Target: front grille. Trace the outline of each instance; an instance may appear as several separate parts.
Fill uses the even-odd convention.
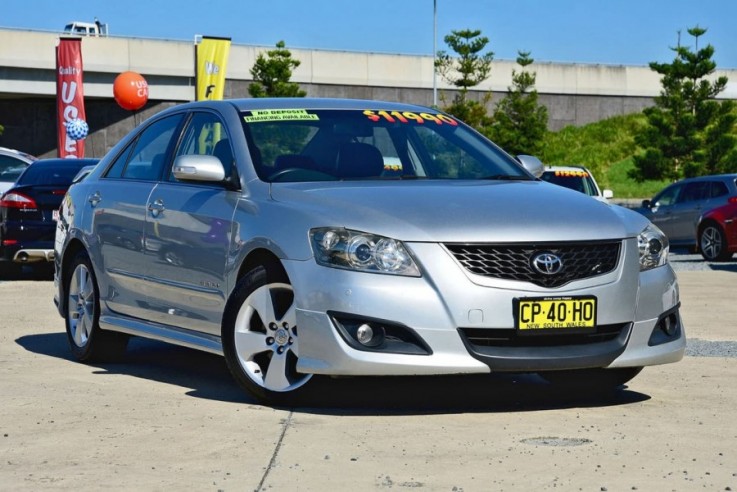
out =
[[[494,244],[444,244],[447,248],[466,270],[474,274],[493,278],[529,282],[542,287],[559,287],[569,282],[605,274],[614,270],[617,266],[620,253],[621,241],[611,242]],[[545,274],[533,268],[533,260],[539,253],[549,253],[557,256],[560,260],[562,267],[559,272],[552,274]]]

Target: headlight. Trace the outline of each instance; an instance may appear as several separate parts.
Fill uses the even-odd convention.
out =
[[[669,245],[668,239],[662,231],[654,225],[650,224],[638,235],[638,244],[640,260],[640,270],[645,271],[666,264],[668,259]]]
[[[310,230],[310,240],[317,263],[324,266],[368,272],[420,277],[420,272],[413,259],[400,241],[385,237],[341,228],[319,228]]]

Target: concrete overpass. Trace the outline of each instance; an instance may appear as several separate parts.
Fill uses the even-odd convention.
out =
[[[86,142],[87,156],[101,156],[138,122],[168,106],[194,99],[194,49],[193,42],[121,37],[85,37],[82,42],[85,102],[91,133]],[[55,87],[55,49],[60,33],[1,28],[0,33],[0,122],[5,128],[0,145],[24,150],[37,155],[56,156]],[[347,97],[394,100],[429,105],[433,103],[433,58],[429,56],[291,49],[293,57],[301,61],[292,78],[312,97]],[[536,62],[531,67],[537,74],[536,88],[540,94],[540,101],[549,108],[549,128],[556,130],[568,125],[581,125],[616,115],[637,112],[650,105],[660,90],[659,76],[647,67]],[[251,81],[250,70],[259,54],[273,47],[231,45],[225,92],[227,98],[248,97],[247,88]],[[142,73],[149,85],[149,104],[139,113],[133,115],[117,106],[112,97],[112,86],[116,75],[127,70]],[[491,77],[471,93],[477,99],[488,90],[494,94],[489,110],[501,98],[511,84],[512,70],[520,68],[513,62],[501,60],[493,63]],[[732,80],[722,97],[737,99],[737,70],[720,71]],[[453,88],[437,77],[438,94],[452,98]]]

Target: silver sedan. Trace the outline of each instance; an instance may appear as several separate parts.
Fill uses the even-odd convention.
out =
[[[680,361],[686,345],[676,278],[668,262],[668,239],[642,215],[539,180],[543,165],[530,156],[512,157],[455,118],[431,108],[377,101],[306,99],[249,99],[184,104],[155,115],[122,140],[85,179],[72,186],[61,207],[56,238],[56,302],[65,322],[72,354],[82,362],[122,356],[130,335],[148,337],[223,355],[237,383],[264,402],[290,403],[307,391],[314,376],[417,375],[536,372],[553,383],[588,389],[621,387],[645,366]]]

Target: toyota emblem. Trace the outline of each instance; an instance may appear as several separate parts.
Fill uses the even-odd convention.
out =
[[[541,252],[534,256],[532,260],[532,265],[535,270],[545,275],[553,275],[559,273],[564,266],[560,257],[550,252]]]

